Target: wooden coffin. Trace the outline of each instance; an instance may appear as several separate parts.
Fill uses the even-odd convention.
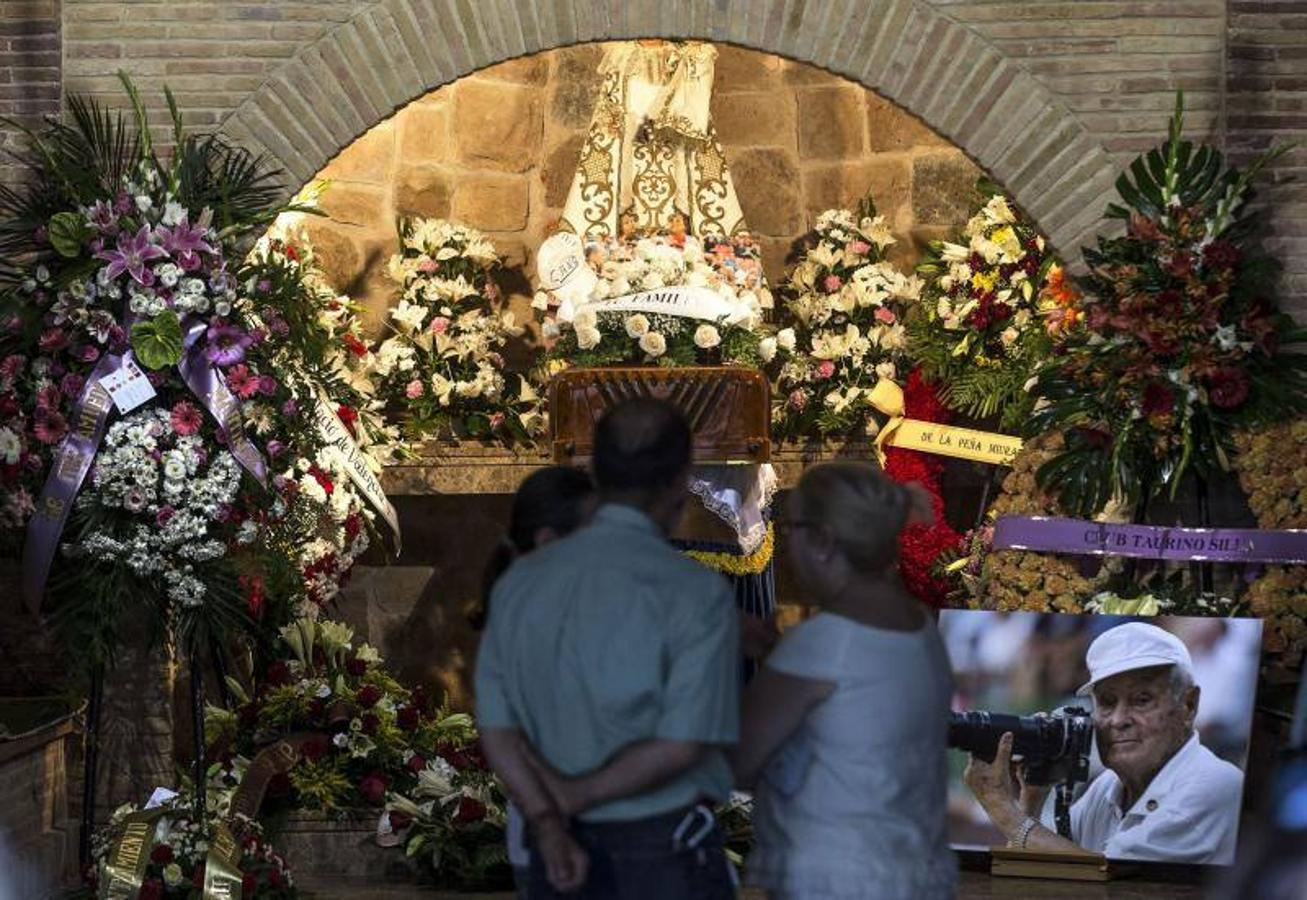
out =
[[[557,463],[577,465],[588,463],[592,453],[594,428],[605,411],[623,400],[640,397],[655,397],[672,403],[686,416],[693,433],[693,451],[695,463],[764,463],[770,459],[770,386],[764,374],[756,370],[731,366],[674,368],[628,367],[576,368],[563,371],[554,377],[549,386],[549,410],[553,457]]]

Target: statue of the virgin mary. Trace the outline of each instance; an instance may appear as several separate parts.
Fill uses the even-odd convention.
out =
[[[562,227],[586,239],[620,235],[619,218],[643,233],[667,232],[678,213],[686,219],[691,235],[731,235],[744,229],[743,216],[709,112],[716,54],[714,46],[700,42],[637,41],[608,45],[599,70],[603,77],[602,88],[564,210]]]

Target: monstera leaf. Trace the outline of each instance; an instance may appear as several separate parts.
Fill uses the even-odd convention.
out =
[[[1126,205],[1114,203],[1108,205],[1107,217],[1128,220],[1136,212],[1149,218],[1165,220],[1169,210],[1176,207],[1202,207],[1208,215],[1207,239],[1213,239],[1226,231],[1234,221],[1234,213],[1245,201],[1252,181],[1264,166],[1290,149],[1289,144],[1277,147],[1262,155],[1242,172],[1226,168],[1222,154],[1209,145],[1194,146],[1192,142],[1182,139],[1184,105],[1183,92],[1178,92],[1166,142],[1135,159],[1114,183],[1118,193]]]
[[[183,338],[180,322],[175,312],[166,310],[152,319],[135,324],[131,331],[131,344],[136,357],[147,369],[158,370],[176,364],[181,360],[183,349]]]

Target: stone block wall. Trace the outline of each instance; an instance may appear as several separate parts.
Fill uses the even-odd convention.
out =
[[[427,94],[364,134],[315,176],[331,183],[322,203],[329,219],[309,219],[308,229],[334,283],[364,302],[371,323],[378,328],[395,296],[395,286],[385,275],[386,260],[396,247],[395,222],[398,216],[448,217],[488,232],[510,268],[506,282],[523,317],[535,280],[535,250],[554,228],[567,197],[596,97],[602,45],[590,44],[546,52],[493,66]],[[786,255],[823,209],[854,204],[869,191],[895,230],[895,256],[906,265],[919,253],[923,241],[965,221],[979,167],[910,114],[867,89],[814,67],[755,51],[720,45],[712,112],[750,228],[763,244],[766,269],[774,283],[784,276]]]

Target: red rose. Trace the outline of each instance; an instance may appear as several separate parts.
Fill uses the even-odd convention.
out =
[[[1156,382],[1150,382],[1144,389],[1142,400],[1142,410],[1145,416],[1164,415],[1170,414],[1174,410],[1175,397],[1174,392],[1164,384]]]
[[[364,709],[368,709],[374,706],[382,697],[382,691],[374,685],[365,685],[356,693],[356,700],[359,706]]]
[[[379,719],[374,713],[367,713],[361,716],[361,728],[364,734],[371,736],[375,736],[379,729]]]
[[[346,667],[348,674],[354,677],[360,677],[366,673],[368,666],[367,662],[356,657],[352,657],[347,660]]]
[[[412,773],[416,775],[426,768],[427,762],[425,758],[419,754],[415,754],[408,760],[407,767]]]
[[[393,831],[398,832],[410,826],[412,822],[412,817],[408,814],[398,811],[391,810],[388,815],[390,825]]]
[[[144,883],[141,887],[138,894],[138,900],[161,900],[164,896],[164,887],[163,882],[158,879],[151,878]]]
[[[1223,367],[1216,370],[1209,378],[1209,396],[1216,407],[1223,409],[1234,409],[1245,403],[1249,396],[1251,384],[1247,375],[1242,369],[1235,367]]]
[[[301,753],[304,758],[310,762],[315,762],[326,756],[329,751],[330,746],[328,742],[324,737],[318,736],[314,736],[305,741],[301,747]]]
[[[389,785],[389,778],[380,772],[373,772],[361,780],[358,786],[358,792],[370,805],[379,806],[384,802],[387,789]]]
[[[413,731],[420,725],[420,714],[417,709],[410,705],[400,708],[397,712],[396,719],[400,728],[406,731]]]
[[[470,823],[482,820],[485,816],[487,811],[484,804],[470,797],[465,796],[460,799],[457,810],[453,818],[455,822],[464,823]]]
[[[160,866],[165,866],[174,860],[174,853],[170,845],[164,844],[159,844],[151,851],[150,858],[151,862]]]
[[[286,661],[278,660],[269,665],[266,675],[266,679],[269,684],[276,686],[284,685],[289,683],[291,679],[291,674]]]

